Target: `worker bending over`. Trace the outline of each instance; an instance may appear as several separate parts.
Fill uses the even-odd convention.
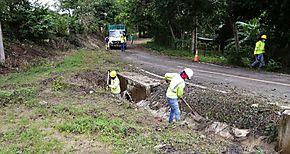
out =
[[[109,87],[111,88],[111,92],[116,95],[120,95],[121,90],[120,87],[120,81],[117,75],[117,72],[113,70],[113,71],[110,72],[110,78],[111,78]]]
[[[169,121],[167,122],[172,123],[174,118],[175,116],[175,120],[178,121],[180,120],[180,111],[178,102],[178,98],[182,98],[182,97],[184,93],[185,84],[185,80],[188,79],[190,80],[193,75],[193,71],[189,68],[185,68],[180,74],[176,73],[166,73],[164,78],[167,80],[171,80],[171,81],[168,88],[166,93],[167,101],[171,109],[170,111],[169,120]]]

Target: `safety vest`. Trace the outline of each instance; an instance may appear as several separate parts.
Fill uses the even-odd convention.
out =
[[[126,41],[126,37],[125,36],[121,36],[120,41],[122,42],[120,43],[125,43]]]
[[[255,46],[254,55],[265,53],[265,42],[264,42],[260,40],[260,41],[257,42]]]
[[[171,81],[166,93],[166,97],[173,99],[176,99],[183,96],[185,85],[184,79],[182,79],[180,75],[176,73],[166,73],[164,78],[170,80],[171,80]]]
[[[116,75],[115,79],[111,79],[111,85],[110,83],[111,92],[114,94],[120,94],[121,91],[120,86],[120,81],[118,77]]]

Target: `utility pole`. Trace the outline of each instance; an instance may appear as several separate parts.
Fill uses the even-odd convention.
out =
[[[0,22],[0,64],[3,64],[5,61],[5,56],[3,42],[2,34],[1,21]]]

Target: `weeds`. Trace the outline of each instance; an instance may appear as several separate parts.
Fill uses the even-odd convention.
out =
[[[63,81],[64,81],[64,79],[62,76],[57,78],[53,81],[52,87],[52,91],[60,91],[64,89],[65,87],[65,85]]]
[[[98,117],[81,117],[73,121],[63,123],[57,126],[57,128],[61,131],[69,133],[89,134],[95,133],[100,134],[101,134],[105,140],[110,142],[113,143],[122,143],[120,142],[124,134],[125,127],[124,129],[123,124],[120,120],[110,120],[107,118],[100,116],[96,116]]]
[[[5,106],[9,104],[22,103],[28,103],[36,97],[37,90],[34,88],[20,88],[14,91],[0,91],[0,106]]]
[[[4,147],[0,148],[0,153],[43,153],[54,150],[59,149],[60,145],[61,145],[56,139],[52,138],[45,138],[45,137],[40,131],[40,130],[34,127],[27,127],[29,128],[25,128],[22,132],[12,131],[5,132],[4,135],[0,140],[2,142],[10,142],[14,143]]]

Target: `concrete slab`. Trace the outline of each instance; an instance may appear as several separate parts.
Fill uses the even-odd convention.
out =
[[[121,72],[117,74],[120,80],[121,91],[123,91],[127,90],[131,95],[134,101],[137,102],[146,99],[146,97],[150,95],[151,91],[152,88],[160,85],[160,80],[154,79],[147,76],[142,75],[137,73],[131,72]]]

